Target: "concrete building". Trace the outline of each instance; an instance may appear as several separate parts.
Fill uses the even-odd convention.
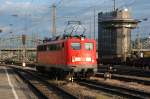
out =
[[[98,49],[99,55],[98,53],[99,59],[100,59],[102,63],[122,62],[126,61],[127,57],[131,56],[130,55],[131,49],[131,43],[130,45],[131,39],[131,30],[135,28],[137,25],[138,21],[131,18],[131,15],[128,9],[118,10],[117,8],[115,11],[103,13],[104,12],[100,12],[98,15]]]

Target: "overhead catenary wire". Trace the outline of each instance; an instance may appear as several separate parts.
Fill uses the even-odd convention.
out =
[[[135,4],[136,4],[137,1],[135,0],[130,0],[129,2],[125,3],[121,4],[123,5],[118,6],[118,9],[120,9],[124,7],[128,7],[126,8],[133,6]]]
[[[60,0],[56,5],[57,6],[59,6],[63,1],[64,0]]]
[[[89,12],[89,9],[93,9],[93,8],[83,7],[83,10],[85,10],[85,11],[83,11],[83,13],[82,13],[82,11],[81,11],[81,15],[79,15],[80,18],[84,19],[83,21],[86,19],[85,16],[83,14],[88,13]],[[65,1],[63,0],[58,1],[59,8],[61,6],[62,7],[62,4],[67,4],[67,3],[65,3]],[[98,9],[98,6],[93,6],[95,8],[96,7],[96,11]],[[61,18],[61,16],[60,17],[57,17],[57,19],[63,19],[63,18]],[[106,1],[108,1],[108,0],[103,1],[106,3]],[[101,4],[101,6],[99,6],[100,9],[101,9],[100,7],[103,5]],[[126,5],[130,5],[128,4],[128,1]],[[67,15],[70,16],[68,12]],[[46,1],[49,1],[49,0],[46,0]],[[132,0],[132,1],[135,1],[135,0]],[[68,1],[68,2],[71,2],[71,1]],[[129,3],[132,3],[131,1]],[[78,5],[75,6],[78,7]],[[77,12],[75,12],[75,15]],[[74,14],[71,15],[74,16]],[[88,17],[86,21],[88,20]],[[46,21],[43,22],[43,23],[46,22]],[[30,28],[30,26],[27,27]],[[133,3],[134,5],[135,3]],[[58,9],[59,11],[60,9]],[[47,14],[49,14],[48,12]],[[42,1],[42,0],[39,0]],[[91,11],[92,12],[92,10]],[[43,11],[43,12],[45,12]],[[97,15],[96,16],[97,17]],[[45,20],[45,19],[43,18]],[[33,0],[32,1],[33,1]],[[34,3],[34,2],[33,2]],[[107,3],[108,3],[108,2]],[[81,10],[82,10],[82,9]],[[45,14],[46,15],[46,14]],[[76,15],[77,16],[77,15]],[[63,16],[62,16],[63,17]],[[66,19],[67,19],[67,18]],[[69,20],[69,19],[68,19]],[[62,21],[62,20],[61,20]],[[92,20],[93,21],[93,20]],[[29,21],[28,21],[29,22]],[[42,22],[42,21],[41,21]],[[29,24],[28,24],[29,25]]]

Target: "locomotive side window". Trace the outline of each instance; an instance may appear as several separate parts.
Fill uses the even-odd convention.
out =
[[[63,44],[62,42],[61,47],[64,48],[64,43]]]
[[[46,45],[41,45],[37,47],[37,50],[40,51],[46,51],[47,47],[46,49]]]
[[[40,46],[37,46],[37,51],[40,51]]]
[[[93,50],[93,46],[94,48],[93,43],[85,43],[85,49],[88,50]]]
[[[52,45],[48,45],[48,51],[52,51],[61,50],[62,48],[61,44],[50,44]]]
[[[49,45],[47,45],[47,50],[50,51],[51,50],[51,46]]]
[[[80,50],[81,48],[81,44],[79,43],[71,43],[71,48],[74,50]]]
[[[48,45],[48,51],[54,51],[56,48],[56,46],[52,44],[53,45]]]
[[[47,50],[47,46],[45,44],[43,47],[43,51],[46,51]]]

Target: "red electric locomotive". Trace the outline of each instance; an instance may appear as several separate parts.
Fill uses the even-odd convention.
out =
[[[68,28],[66,28],[63,37],[56,37],[56,39],[54,40],[49,40],[37,46],[37,70],[44,72],[47,71],[53,76],[58,77],[62,77],[66,76],[72,79],[72,77],[76,76],[79,77],[84,76],[88,77],[92,75],[97,71],[96,52],[96,41],[92,39],[87,38],[83,35],[85,33],[86,29],[82,26],[80,21],[68,21]],[[81,31],[79,32],[76,31],[80,28],[84,29],[83,30],[83,34],[73,35],[75,34],[78,33],[81,33]],[[67,29],[69,30],[72,29],[71,32],[67,32]],[[66,34],[66,33],[71,33],[67,35]]]
[[[54,75],[55,74],[64,75],[73,74],[73,76],[76,75],[85,75],[93,74],[97,71],[96,52],[96,41],[92,39],[89,39],[84,36],[64,36],[63,38],[55,40],[53,40],[45,42],[44,43],[37,46],[37,70],[42,71],[47,71]]]

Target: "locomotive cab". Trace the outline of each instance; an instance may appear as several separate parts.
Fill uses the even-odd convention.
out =
[[[96,45],[95,47],[96,43],[95,40],[93,40],[81,37],[82,38],[72,38],[68,39],[67,44],[68,48],[67,46],[68,50],[66,51],[68,51],[67,60],[68,60],[67,65],[73,69],[75,73],[76,72],[84,72],[82,71],[86,72],[90,71],[95,72],[97,71],[96,53]]]

